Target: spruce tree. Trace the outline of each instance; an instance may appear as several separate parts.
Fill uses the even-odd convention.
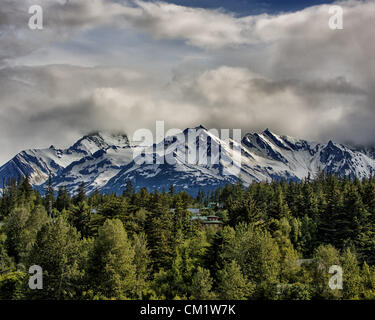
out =
[[[31,298],[40,299],[75,299],[79,290],[78,282],[82,276],[82,272],[79,268],[80,260],[81,244],[79,234],[74,227],[71,227],[63,218],[59,217],[51,221],[44,225],[38,233],[36,240],[27,258],[28,266],[35,265],[41,266],[43,270],[43,290],[29,290],[28,294]]]
[[[45,198],[45,205],[47,209],[48,214],[53,218],[53,209],[55,201],[54,189],[52,185],[52,176],[50,171],[49,175],[46,193]]]
[[[210,274],[209,270],[205,269],[198,265],[197,270],[193,276],[190,290],[191,292],[191,299],[196,300],[211,300],[216,298],[215,294],[216,293],[212,292],[212,288],[213,280]]]
[[[250,298],[253,294],[255,290],[255,284],[248,281],[246,277],[243,274],[240,267],[237,262],[234,260],[229,263],[226,263],[222,269],[218,271],[218,287],[217,291],[220,299],[227,300],[246,300]]]
[[[120,220],[116,219],[106,221],[103,226],[99,228],[98,237],[95,239],[93,251],[90,258],[90,266],[88,271],[90,281],[94,286],[96,292],[108,298],[122,299],[127,298],[138,298],[136,287],[137,282],[136,273],[136,266],[134,263],[135,254],[134,249]]]

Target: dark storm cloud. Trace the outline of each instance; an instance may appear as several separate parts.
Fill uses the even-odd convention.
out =
[[[36,3],[26,0],[3,0],[0,6],[0,65],[7,59],[14,58],[27,55],[34,51],[58,41],[67,41],[75,32],[79,32],[100,26],[104,26],[109,25],[113,26],[117,24],[122,25],[125,23],[119,15],[127,13],[131,11],[131,7],[126,7],[127,1],[123,1],[121,5],[110,1],[100,0],[92,0],[88,1],[76,0],[38,0],[36,4],[41,6],[43,10],[43,31],[37,32],[30,30],[28,25],[31,14],[28,13],[30,7]]]

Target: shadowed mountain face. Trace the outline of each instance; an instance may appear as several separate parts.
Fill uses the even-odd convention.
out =
[[[124,189],[127,181],[131,180],[136,189],[146,187],[149,191],[167,189],[172,185],[178,190],[185,190],[194,195],[200,190],[212,190],[220,186],[240,180],[245,186],[254,181],[267,181],[284,179],[297,181],[309,175],[314,176],[320,169],[343,176],[363,178],[375,174],[375,152],[371,149],[355,148],[335,143],[331,141],[327,144],[312,142],[275,134],[268,129],[261,133],[246,134],[240,144],[228,139],[221,139],[200,125],[192,139],[187,136],[188,129],[176,136],[167,137],[158,144],[143,148],[130,142],[126,135],[120,134],[95,133],[81,138],[70,148],[61,150],[54,147],[23,151],[0,168],[1,187],[7,179],[30,176],[32,185],[43,192],[50,172],[52,174],[54,187],[66,186],[73,194],[81,183],[85,182],[88,193],[96,189],[104,193],[121,193]]]

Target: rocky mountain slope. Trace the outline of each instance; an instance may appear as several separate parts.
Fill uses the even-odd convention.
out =
[[[120,134],[95,133],[83,137],[72,146],[64,150],[54,148],[26,150],[21,152],[0,168],[0,184],[9,179],[29,175],[33,186],[43,190],[51,172],[54,187],[65,186],[73,193],[81,182],[85,182],[87,190],[91,192],[96,189],[105,193],[121,193],[127,181],[131,180],[137,189],[145,187],[151,190],[168,189],[170,185],[174,185],[176,190],[185,190],[193,194],[200,190],[211,190],[227,183],[233,183],[240,179],[246,186],[253,181],[267,181],[284,179],[293,180],[301,180],[309,174],[313,177],[320,169],[343,176],[363,178],[375,174],[375,151],[370,148],[355,148],[330,141],[326,144],[277,135],[268,129],[263,132],[245,134],[240,144],[228,139],[222,139],[201,126],[196,128],[196,135],[192,140],[188,138],[188,129],[178,135],[167,137],[159,144],[150,146],[144,150],[139,146],[131,143],[126,135]],[[199,149],[208,151],[199,154]],[[140,163],[145,159],[150,159],[145,163]],[[197,158],[193,157],[196,152]]]

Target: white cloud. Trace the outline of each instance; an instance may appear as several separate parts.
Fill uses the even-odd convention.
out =
[[[311,7],[295,13],[274,15],[260,15],[240,18],[225,12],[177,6],[161,2],[129,2],[117,3],[101,0],[84,1],[72,0],[67,2],[44,0],[46,26],[44,32],[32,32],[26,28],[28,1],[7,1],[0,6],[0,150],[7,150],[1,156],[0,161],[5,161],[16,152],[27,147],[38,147],[71,142],[84,132],[100,129],[125,130],[130,133],[140,127],[153,127],[156,120],[165,120],[167,127],[185,127],[203,124],[209,127],[240,128],[246,131],[269,128],[280,133],[307,138],[349,140],[358,143],[374,143],[375,99],[375,61],[372,56],[375,51],[374,30],[375,3],[371,1],[347,1],[340,3],[344,8],[344,30],[333,31],[328,28],[328,6]],[[142,40],[130,42],[126,36],[130,33]],[[95,65],[94,61],[101,61],[98,67],[83,68],[82,65]],[[22,66],[22,55],[32,67]],[[47,65],[55,60],[63,65]],[[109,39],[101,37],[104,29]],[[73,61],[77,66],[65,65]]]

